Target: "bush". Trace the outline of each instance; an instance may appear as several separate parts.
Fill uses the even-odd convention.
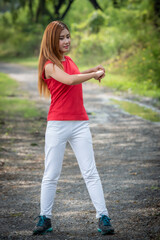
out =
[[[22,24],[20,25],[14,25],[10,26],[10,28],[5,29],[5,26],[3,25],[0,26],[0,40],[1,44],[0,49],[0,55],[4,57],[9,55],[12,56],[35,56],[39,53],[40,43],[42,38],[43,32],[43,26],[41,25],[32,25]]]
[[[100,29],[104,24],[106,20],[105,14],[104,14],[99,10],[92,12],[89,16],[88,20],[88,24],[91,32],[96,33],[97,33],[101,30]]]

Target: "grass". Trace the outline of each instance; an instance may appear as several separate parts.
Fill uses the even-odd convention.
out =
[[[105,67],[106,71],[106,75],[101,81],[101,85],[104,86],[114,89],[117,91],[123,91],[137,95],[142,96],[150,97],[151,98],[156,98],[159,102],[160,100],[160,89],[154,86],[151,87],[151,83],[149,82],[138,82],[133,79],[132,75],[119,73],[115,72],[111,72],[108,70],[108,66],[104,64],[103,66]],[[90,66],[84,67],[85,66],[80,66],[80,70],[82,71],[88,68],[90,68],[94,66]],[[93,83],[98,83],[94,80],[92,80]]]
[[[144,119],[154,122],[160,122],[160,114],[159,114],[148,108],[141,106],[137,105],[139,104],[129,102],[127,101],[121,101],[113,99],[110,99],[112,102],[116,104],[121,108],[132,115],[136,115]]]
[[[0,73],[0,113],[1,117],[6,116],[20,116],[26,118],[31,118],[40,116],[40,113],[36,107],[36,105],[34,101],[31,101],[27,99],[23,98],[22,91],[20,97],[18,89],[19,86],[17,82],[6,75],[7,74]]]
[[[27,57],[21,58],[13,57],[7,58],[9,57],[5,57],[1,58],[0,56],[0,61],[2,62],[11,63],[15,63],[20,64],[24,66],[36,68],[38,67],[38,57]]]
[[[135,80],[135,76],[131,73],[127,72],[125,72],[125,67],[124,70],[122,64],[121,66],[122,59],[119,58],[119,64],[117,61],[116,64],[118,64],[118,67],[113,64],[107,64],[106,62],[102,63],[106,70],[106,74],[105,78],[101,80],[101,85],[104,86],[114,89],[117,91],[125,91],[134,94],[136,94],[153,98],[160,100],[160,89],[154,85],[151,81],[141,81]],[[7,58],[3,59],[3,61],[8,62],[17,63],[25,66],[37,68],[38,64],[38,58],[34,57],[30,57],[28,58]],[[80,71],[93,67],[92,65],[88,65],[86,66],[82,65],[78,65]],[[92,81],[96,83],[95,79]]]
[[[112,73],[108,73],[102,81],[102,85],[105,86],[112,88],[119,91],[125,91],[133,94],[137,94],[141,96],[146,96],[148,97],[160,99],[160,89],[158,88],[152,89],[149,82],[137,82],[133,80],[131,75],[125,75]]]

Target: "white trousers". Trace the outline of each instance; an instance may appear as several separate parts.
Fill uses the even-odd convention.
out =
[[[46,215],[46,217],[51,218],[52,214],[52,210],[54,199],[56,192],[57,182],[60,176],[66,144],[68,140],[74,152],[78,162],[82,175],[84,179],[91,199],[94,206],[96,210],[96,218],[98,218],[102,215],[108,215],[108,212],[105,203],[103,191],[101,181],[98,173],[96,167],[92,143],[92,138],[89,127],[89,121],[48,121],[45,136],[45,169],[42,181],[41,188],[41,211],[40,215]]]

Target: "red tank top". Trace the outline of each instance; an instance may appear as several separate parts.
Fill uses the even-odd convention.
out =
[[[46,83],[51,94],[51,102],[48,114],[47,121],[58,120],[89,120],[89,119],[83,104],[83,99],[82,84],[72,85],[67,85],[60,82],[51,77],[52,78],[46,79],[45,76],[45,68],[46,64],[51,63],[53,63],[49,60],[45,63],[44,68],[42,74],[42,78]],[[78,68],[71,58],[67,56],[65,56],[65,61],[62,61],[63,66],[65,72],[71,75],[74,74],[79,74],[80,72]]]

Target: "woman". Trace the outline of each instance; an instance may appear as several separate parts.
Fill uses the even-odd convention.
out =
[[[45,137],[45,169],[42,181],[41,190],[41,210],[38,222],[33,231],[33,234],[44,234],[53,230],[51,226],[52,208],[56,191],[57,182],[60,176],[65,148],[67,141],[69,142],[75,154],[83,177],[93,204],[96,210],[96,216],[99,220],[98,229],[102,234],[113,233],[114,229],[111,225],[107,210],[105,203],[103,191],[101,183],[96,167],[92,144],[92,139],[89,127],[89,119],[83,104],[82,83],[92,78],[100,81],[105,75],[105,69],[100,65],[94,68],[85,71],[81,73],[76,65],[71,58],[65,55],[69,50],[71,41],[68,27],[63,23],[59,21],[53,21],[47,26],[42,39],[39,60],[39,77],[38,84],[40,95],[48,96],[51,95],[51,103],[47,119],[47,125]]]

